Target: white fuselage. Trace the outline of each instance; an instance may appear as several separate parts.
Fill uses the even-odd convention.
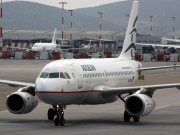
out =
[[[104,87],[121,87],[132,86],[138,77],[138,69],[140,65],[139,62],[132,60],[121,60],[117,58],[113,58],[111,59],[93,59],[85,60],[87,59],[77,60],[60,60],[52,62],[46,65],[42,70],[40,74],[36,80],[36,92],[38,96],[43,102],[54,105],[59,104],[65,105],[72,104],[100,104],[113,102],[117,100],[117,96],[106,98],[102,97],[102,91]]]
[[[51,51],[55,50],[55,49],[57,45],[58,44],[52,43],[37,43],[33,45],[32,50],[33,51],[37,52],[38,50],[38,52],[41,51],[39,52],[44,51]]]

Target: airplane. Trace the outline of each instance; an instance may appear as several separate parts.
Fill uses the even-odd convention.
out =
[[[86,40],[89,42],[86,46],[85,44],[81,45],[82,46],[78,49],[86,50],[89,50],[91,47],[91,42],[94,40],[89,39],[91,40]]]
[[[171,39],[163,37],[164,38],[160,38],[163,40],[176,42],[180,42],[180,39]]]
[[[56,49],[57,47],[58,46],[64,46],[66,45],[57,45],[56,42],[56,34],[57,30],[56,27],[53,35],[52,42],[50,43],[45,43],[39,42],[41,43],[35,43],[32,47],[31,49],[27,48],[13,47],[6,46],[9,48],[16,49],[20,49],[28,51],[38,52],[47,51],[52,51]]]
[[[175,49],[180,49],[180,45],[168,44],[169,45],[165,44],[148,44],[140,43],[136,43],[136,45],[145,46],[150,46],[154,48],[156,47],[160,47],[172,49],[172,48]],[[163,40],[167,41],[180,42],[180,40],[176,39],[160,38]]]
[[[44,67],[36,79],[35,83],[30,83],[6,80],[0,80],[0,83],[7,84],[13,87],[22,86],[18,91],[8,95],[6,103],[8,109],[10,113],[17,114],[25,114],[29,113],[37,107],[38,103],[35,94],[41,101],[53,106],[48,111],[48,120],[54,120],[55,126],[64,126],[65,122],[64,115],[64,111],[67,105],[93,105],[104,104],[114,102],[120,98],[125,104],[124,119],[125,122],[129,122],[132,117],[135,123],[140,121],[140,117],[149,115],[155,107],[155,102],[152,97],[155,90],[174,87],[178,88],[180,87],[180,83],[162,84],[153,85],[137,86],[133,86],[134,83],[138,78],[142,71],[159,69],[166,68],[174,68],[175,65],[171,66],[149,67],[143,68],[141,63],[134,60],[135,53],[136,31],[136,26],[138,15],[138,1],[134,1],[131,12],[122,52],[119,57],[107,59],[103,58],[99,59],[83,59],[63,60],[59,60],[51,62]],[[180,65],[176,65],[176,67],[180,67]],[[127,96],[122,96],[127,93]]]
[[[113,41],[111,40],[103,39],[99,39],[95,38],[95,39],[86,40],[90,42],[86,45],[81,45],[83,46],[79,49],[82,49],[87,50],[91,48],[91,43],[94,41],[99,41],[99,45],[102,45],[102,42],[109,41]]]
[[[150,46],[154,48],[157,47],[170,48],[168,49],[172,48],[176,49],[180,49],[180,45],[173,45],[167,44],[169,45],[159,44],[149,44],[139,43],[135,43],[136,45],[145,46]]]
[[[56,34],[57,30],[56,27],[53,35],[52,42],[50,43],[45,43],[39,42],[41,43],[35,43],[32,47],[32,49],[27,50],[30,51],[38,52],[47,51],[51,51],[55,50],[57,46],[56,41]]]

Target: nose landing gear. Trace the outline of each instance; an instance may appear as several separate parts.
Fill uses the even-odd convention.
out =
[[[65,122],[64,115],[64,106],[60,106],[56,108],[56,114],[57,116],[54,121],[55,126],[60,126],[58,125],[64,126]]]
[[[65,122],[64,115],[64,109],[67,107],[63,105],[56,105],[58,106],[53,106],[53,108],[50,108],[48,111],[48,118],[49,120],[53,120],[54,119],[54,121],[55,126],[60,126],[58,125],[64,126]],[[56,114],[56,116],[55,120],[54,118],[55,116]]]

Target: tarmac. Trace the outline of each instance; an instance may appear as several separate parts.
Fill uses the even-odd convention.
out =
[[[127,135],[133,134],[134,135],[176,135],[180,133],[180,91],[175,88],[162,89],[155,92],[153,98],[156,103],[156,107],[153,112],[149,115],[141,118],[140,122],[136,123],[131,120],[131,122],[127,123],[123,121],[124,106],[123,102],[119,100],[113,103],[101,105],[85,105],[87,106],[69,105],[65,110],[65,115],[66,123],[64,127],[58,126],[54,126],[54,122],[47,120],[47,111],[51,106],[44,103],[40,101],[37,108],[28,114],[22,115],[16,115],[9,113],[6,108],[6,99],[7,95],[18,90],[18,88],[11,87],[7,85],[0,84],[0,135],[50,135],[48,134],[54,135],[58,134],[63,135],[65,134],[70,135],[90,135],[94,134],[103,135],[114,135],[118,134]],[[0,59],[0,79],[14,80],[18,81],[29,82],[34,82],[36,78],[41,70],[51,60],[4,60]],[[139,80],[134,85],[148,85],[157,84],[176,83],[180,83],[180,69],[176,67],[176,70],[172,69],[165,69],[161,70],[141,72],[145,75],[145,81]],[[169,65],[178,64],[173,62],[142,62],[143,67],[149,67]]]

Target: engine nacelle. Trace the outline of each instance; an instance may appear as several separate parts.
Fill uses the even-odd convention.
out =
[[[15,92],[11,94],[7,97],[6,105],[9,111],[14,114],[26,114],[30,112],[35,108],[37,107],[38,103],[38,102],[36,98],[30,94],[26,92],[16,91],[18,92]]]
[[[145,116],[151,113],[152,111],[155,107],[155,103],[153,99],[146,95],[142,94],[134,94],[132,95],[126,99],[125,104],[125,108],[126,110],[130,115],[135,117],[136,116]]]

